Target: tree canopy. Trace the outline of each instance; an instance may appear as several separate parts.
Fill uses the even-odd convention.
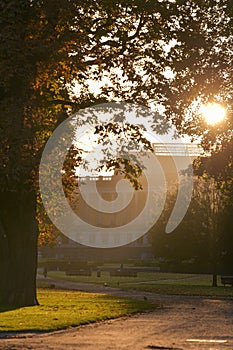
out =
[[[23,108],[27,115],[27,123],[22,128],[27,130],[26,140],[35,132],[46,139],[46,130],[53,128],[60,113],[68,108],[78,109],[93,102],[115,100],[136,102],[148,105],[163,105],[165,109],[165,116],[173,121],[181,131],[196,136],[201,135],[206,148],[217,142],[223,147],[222,137],[227,141],[232,141],[232,68],[232,10],[231,1],[224,0],[194,1],[145,1],[142,5],[141,1],[66,1],[1,1],[1,15],[2,19],[1,84],[2,107],[5,112],[7,128],[4,123],[5,134],[10,135],[15,132],[18,122],[16,108]],[[196,103],[205,102],[214,100],[221,101],[228,109],[226,122],[212,129],[208,128],[197,114]],[[105,76],[110,81],[95,97],[90,95],[88,81],[93,80],[99,81]],[[79,85],[79,91],[73,99],[69,94],[69,87],[73,84]],[[15,126],[10,128],[10,122]]]

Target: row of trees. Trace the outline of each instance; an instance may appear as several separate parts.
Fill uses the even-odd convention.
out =
[[[165,234],[165,228],[176,198],[176,194],[171,192],[169,193],[165,209],[159,221],[150,231],[154,256],[163,258],[168,264],[182,268],[182,262],[185,269],[190,269],[194,272],[211,272],[213,275],[213,286],[217,286],[217,273],[231,273],[232,269],[233,245],[231,212],[232,214],[232,196],[225,187],[222,180],[218,180],[205,173],[198,177],[196,176],[194,180],[194,188],[191,202],[187,212],[181,224],[170,234]]]
[[[1,37],[0,64],[0,233],[0,304],[33,305],[37,303],[36,294],[36,276],[38,225],[36,218],[36,212],[38,189],[38,167],[42,151],[46,141],[56,127],[62,121],[71,113],[87,106],[105,101],[120,101],[135,102],[147,106],[153,103],[163,105],[165,117],[174,123],[181,132],[196,136],[202,136],[202,143],[205,148],[223,152],[228,149],[230,155],[226,157],[226,167],[233,153],[229,145],[232,139],[232,5],[231,0],[186,1],[122,0],[85,0],[2,0],[0,4]],[[220,126],[211,130],[206,127],[194,107],[201,101],[205,102],[213,100],[221,101],[227,108],[228,120]],[[101,81],[106,75],[110,83],[94,95],[90,93],[88,80]],[[167,124],[157,118],[154,122],[154,127],[157,132],[165,132]],[[71,87],[77,83],[80,91],[75,96],[71,92]],[[173,74],[166,74],[169,70]]]

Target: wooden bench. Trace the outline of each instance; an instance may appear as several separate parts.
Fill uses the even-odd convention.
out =
[[[113,277],[117,277],[115,276],[122,277],[137,277],[137,271],[126,269],[113,269],[115,270],[110,270],[110,276]]]
[[[225,285],[229,285],[233,286],[233,276],[221,276],[221,282],[225,287]]]

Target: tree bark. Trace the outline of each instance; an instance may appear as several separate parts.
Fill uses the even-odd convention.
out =
[[[0,304],[12,306],[30,306],[38,304],[36,296],[36,281],[37,259],[37,251],[38,225],[36,219],[36,196],[34,192],[16,191],[0,192]]]

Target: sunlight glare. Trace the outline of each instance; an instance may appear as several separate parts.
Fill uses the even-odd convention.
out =
[[[215,125],[219,123],[224,120],[226,112],[225,108],[220,104],[218,103],[209,103],[206,105],[202,105],[200,108],[200,112],[204,118],[206,123],[209,125]]]

